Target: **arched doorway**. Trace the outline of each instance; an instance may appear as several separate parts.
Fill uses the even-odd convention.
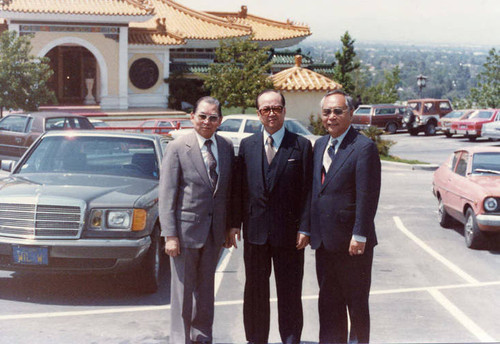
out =
[[[85,103],[90,104],[87,97],[88,93],[86,79],[92,79],[91,84],[93,99],[97,99],[99,94],[98,89],[99,85],[96,81],[99,77],[98,68],[96,68],[96,59],[92,53],[84,47],[76,45],[69,45],[58,45],[51,49],[45,56],[50,59],[50,64],[54,72],[49,82],[49,87],[55,92],[59,105],[81,105]]]

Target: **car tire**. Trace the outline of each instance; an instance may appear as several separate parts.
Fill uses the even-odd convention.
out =
[[[464,234],[465,242],[467,247],[473,249],[478,249],[482,248],[485,244],[485,237],[483,233],[479,230],[473,210],[470,207],[466,212],[466,217],[464,227]]]
[[[157,224],[150,236],[151,240],[151,244],[140,265],[137,271],[136,279],[137,286],[141,293],[149,294],[154,293],[158,290],[160,283],[160,270],[162,258],[162,247],[161,242],[160,229]]]
[[[436,126],[434,122],[430,122],[425,125],[425,129],[424,131],[426,136],[431,136],[436,134]]]
[[[475,142],[477,138],[477,136],[470,136],[466,137],[468,138],[470,142]]]
[[[440,225],[444,228],[449,228],[451,225],[453,221],[452,217],[448,214],[444,206],[444,204],[441,198],[438,198],[438,220]]]
[[[419,132],[418,129],[412,128],[410,129],[408,129],[409,134],[412,136],[417,136]]]
[[[445,132],[445,136],[448,138],[450,138],[454,135],[453,134],[449,132]]]
[[[395,134],[397,132],[397,128],[398,128],[396,124],[397,123],[391,122],[389,123],[388,123],[386,127],[386,131],[391,134]]]

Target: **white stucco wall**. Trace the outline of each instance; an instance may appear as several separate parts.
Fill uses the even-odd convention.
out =
[[[320,114],[320,102],[322,97],[327,93],[323,91],[301,92],[294,92],[282,91],[283,94],[286,100],[287,117],[294,118],[298,119],[306,125],[309,125],[309,117],[312,113],[313,115]]]

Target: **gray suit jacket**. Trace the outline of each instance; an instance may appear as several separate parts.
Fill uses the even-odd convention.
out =
[[[213,233],[215,242],[222,244],[225,240],[226,230],[231,226],[228,218],[228,205],[230,200],[232,169],[234,157],[234,150],[231,141],[215,134],[217,143],[219,174],[215,190],[212,188],[195,133],[194,132],[174,140],[168,144],[162,164],[160,175],[159,200],[159,210],[162,236],[178,236],[181,247],[192,248],[200,248],[204,246],[211,229]]]

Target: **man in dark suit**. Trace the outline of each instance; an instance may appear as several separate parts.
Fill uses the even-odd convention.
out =
[[[165,251],[171,258],[171,327],[170,344],[212,343],[212,327],[214,315],[214,276],[219,255],[227,236],[230,224],[227,219],[228,215],[227,207],[229,202],[234,151],[231,141],[214,134],[222,119],[220,104],[215,98],[203,97],[197,102],[191,117],[194,127],[194,131],[169,143],[162,164],[159,194],[159,208],[162,236],[166,237]]]
[[[242,203],[245,271],[246,277],[244,296],[244,322],[247,341],[254,343],[268,343],[270,321],[269,280],[273,263],[276,282],[278,301],[279,329],[283,343],[300,343],[303,320],[301,297],[304,259],[304,249],[309,243],[310,186],[312,175],[312,147],[308,140],[285,129],[284,122],[286,113],[285,100],[281,93],[273,90],[266,90],[257,97],[256,103],[258,116],[263,125],[264,131],[242,140],[238,155],[241,168],[242,182]]]
[[[311,247],[316,250],[316,271],[320,290],[318,303],[320,323],[319,343],[346,343],[349,331],[349,342],[360,343],[369,343],[370,319],[368,302],[371,280],[371,272],[373,257],[373,248],[377,243],[374,222],[380,192],[381,168],[378,151],[375,143],[351,127],[351,120],[353,113],[352,99],[342,91],[330,91],[321,102],[322,122],[329,134],[321,138],[315,143],[311,213]],[[351,321],[350,332],[348,329],[347,310]]]

